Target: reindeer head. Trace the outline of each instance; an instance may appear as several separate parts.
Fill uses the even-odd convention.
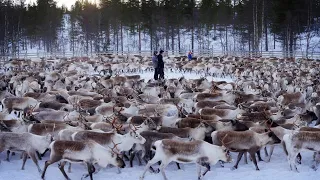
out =
[[[199,129],[203,129],[205,132],[206,133],[210,133],[215,130],[214,129],[210,124],[209,124],[205,122],[201,122],[198,126],[197,128]]]
[[[229,150],[224,146],[218,148],[222,149],[221,150],[221,154],[224,156],[221,156],[219,160],[224,161],[222,162],[227,162],[228,163],[233,161]]]
[[[269,138],[269,143],[267,144],[277,144],[281,143],[281,140],[273,133],[275,132],[270,131],[268,132],[266,132]]]
[[[147,140],[138,133],[133,130],[131,130],[127,135],[131,137],[131,142],[139,144],[144,144],[146,141]]]
[[[113,140],[112,142],[113,144],[113,148],[109,147],[111,151],[110,154],[111,152],[111,157],[112,159],[111,164],[117,167],[123,168],[125,167],[125,163],[121,157],[119,149],[118,150],[117,146],[122,143],[115,144]],[[98,164],[101,165],[104,167],[105,167],[109,164]],[[107,160],[110,161],[110,159]]]
[[[161,129],[162,126],[161,125],[157,125],[149,116],[143,123],[144,125],[149,127],[149,130],[157,130]]]

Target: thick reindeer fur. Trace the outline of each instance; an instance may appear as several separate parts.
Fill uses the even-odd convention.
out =
[[[121,135],[114,132],[109,133],[105,133],[89,131],[81,131],[77,132],[72,135],[72,139],[75,141],[92,140],[104,146],[109,146],[109,147],[113,145],[113,143],[117,144],[119,143],[121,144],[117,145],[117,149],[121,152],[130,150],[135,143],[142,144],[144,144],[146,140],[139,134],[132,131],[124,135]]]
[[[145,168],[140,180],[144,179],[146,173],[150,166],[161,160],[160,170],[165,180],[167,180],[164,170],[167,165],[172,161],[180,163],[196,163],[198,170],[198,179],[202,179],[202,178],[210,169],[210,165],[216,164],[219,160],[227,162],[231,162],[232,160],[230,155],[226,148],[213,145],[203,141],[182,142],[174,140],[164,139],[166,140],[157,140],[154,144],[156,150],[155,155],[148,163]],[[206,168],[205,172],[201,175],[201,166]]]
[[[27,132],[28,127],[30,124],[24,121],[18,120],[0,120],[0,126],[2,130],[3,131],[7,131],[11,132],[20,133]]]
[[[22,170],[24,170],[25,163],[28,157],[26,156],[30,156],[33,161],[36,165],[38,169],[38,170],[41,174],[41,170],[38,164],[38,162],[36,158],[36,151],[43,153],[49,146],[52,140],[52,139],[51,135],[41,136],[25,132],[26,133],[17,133],[5,132],[1,132],[0,135],[0,152],[2,152],[5,150],[15,151],[20,152],[27,153],[24,156],[23,161]],[[8,156],[6,160],[9,160]]]
[[[239,108],[233,110],[231,109],[224,109],[208,108],[204,108],[199,110],[199,114],[202,115],[207,116],[216,115],[222,118],[229,119],[235,119],[239,113],[241,113],[245,112],[245,111]]]
[[[140,162],[141,162],[141,158],[150,160],[151,156],[150,152],[151,150],[151,148],[155,141],[165,139],[170,139],[181,140],[183,139],[171,133],[163,133],[151,131],[145,131],[141,133],[141,136],[145,138],[146,140],[147,141],[143,144],[137,144],[133,147],[133,151],[131,152],[130,161],[130,166],[133,167],[133,163],[132,162],[134,157],[137,152],[142,151],[142,153],[140,157],[138,156]]]
[[[298,172],[298,170],[296,166],[296,156],[303,150],[310,150],[315,152],[319,152],[320,150],[320,132],[316,131],[293,131],[292,133],[286,134],[284,135],[283,139],[283,143],[285,151],[288,153],[287,159],[290,166],[291,170]]]
[[[39,104],[39,102],[37,100],[30,97],[10,97],[3,99],[2,102],[1,102],[5,109],[10,113],[11,113],[13,109],[22,111],[27,108],[31,107],[32,108],[36,108]]]
[[[236,163],[233,169],[237,169],[238,168],[238,164],[242,157],[242,156],[245,152],[249,152],[250,155],[255,165],[257,171],[258,170],[259,170],[256,159],[255,154],[255,153],[263,147],[268,144],[272,144],[279,143],[282,141],[272,132],[268,132],[261,134],[249,130],[247,131],[216,131],[211,134],[213,144],[218,145],[225,145],[228,150],[235,152],[239,152],[238,158]]]
[[[58,138],[58,134],[61,130],[66,129],[82,130],[83,129],[79,127],[75,127],[65,124],[57,123],[59,124],[53,123],[40,123],[36,124],[33,124],[29,125],[28,130],[29,133],[32,133],[38,135],[45,135],[50,134],[52,135],[54,140],[57,140]]]
[[[79,142],[75,141],[55,141],[50,144],[51,153],[49,160],[45,162],[44,170],[41,177],[44,178],[48,166],[59,161],[62,161],[59,167],[60,170],[66,179],[69,179],[64,170],[64,165],[65,167],[66,162],[77,163],[85,163],[88,167],[88,172],[90,176],[91,180],[93,179],[91,174],[95,171],[94,164],[96,163],[100,166],[104,168],[109,164],[113,165],[117,167],[124,168],[125,164],[121,158],[119,158],[113,151],[112,153],[110,149],[106,148],[95,142],[90,140],[86,140],[88,141],[83,141]]]
[[[188,138],[196,140],[204,140],[205,136],[206,133],[210,133],[215,129],[207,123],[203,122],[202,122],[195,128],[177,128],[163,127],[158,131],[161,133],[171,133],[176,135],[182,138]]]

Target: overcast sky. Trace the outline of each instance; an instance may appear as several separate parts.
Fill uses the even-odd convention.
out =
[[[61,6],[63,4],[68,8],[69,8],[74,4],[76,0],[54,0],[56,1],[58,6]],[[29,3],[36,2],[36,0],[28,0],[25,2]],[[91,0],[93,2],[96,0]],[[97,1],[98,3],[98,0]]]

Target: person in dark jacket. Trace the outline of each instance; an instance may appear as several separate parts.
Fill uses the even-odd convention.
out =
[[[164,64],[163,57],[162,55],[164,51],[162,50],[160,50],[158,57],[158,71],[159,77],[162,81],[164,78]]]
[[[158,80],[159,73],[158,72],[158,57],[157,53],[159,52],[155,51],[154,51],[152,59],[154,70],[154,80]]]

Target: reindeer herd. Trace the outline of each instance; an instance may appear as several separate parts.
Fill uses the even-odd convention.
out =
[[[182,77],[173,78],[162,81],[145,80],[139,75],[122,75],[126,74],[139,74],[152,70],[151,57],[137,56],[124,56],[108,54],[94,58],[28,59],[12,59],[1,68],[0,91],[1,110],[0,117],[0,152],[7,152],[7,162],[16,152],[21,152],[22,166],[24,170],[27,159],[31,158],[44,180],[48,166],[58,162],[58,167],[65,178],[69,179],[64,167],[68,164],[68,174],[72,171],[71,163],[82,163],[87,169],[88,173],[83,176],[93,178],[93,174],[110,165],[117,168],[117,172],[121,174],[121,168],[132,166],[135,158],[140,165],[147,164],[139,179],[144,179],[147,172],[160,173],[167,180],[164,170],[169,163],[174,161],[180,170],[180,163],[194,163],[197,167],[198,179],[202,179],[215,163],[219,162],[221,166],[232,161],[231,154],[238,153],[233,170],[237,169],[242,156],[247,164],[247,153],[258,171],[258,161],[263,161],[259,151],[263,150],[266,162],[270,162],[275,145],[284,149],[283,156],[287,157],[291,170],[298,171],[296,164],[302,162],[301,150],[314,151],[314,163],[312,167],[315,171],[319,162],[320,142],[320,92],[319,76],[320,61],[300,59],[300,60],[272,58],[250,58],[225,56],[208,58],[200,57],[193,61],[187,61],[187,57],[169,57],[165,59],[167,72],[181,73]],[[42,170],[38,162],[47,152],[51,153]],[[198,79],[186,79],[182,75],[189,72],[203,76]],[[232,76],[233,82],[209,80],[213,77],[225,77]],[[159,169],[151,167],[159,162]]]

